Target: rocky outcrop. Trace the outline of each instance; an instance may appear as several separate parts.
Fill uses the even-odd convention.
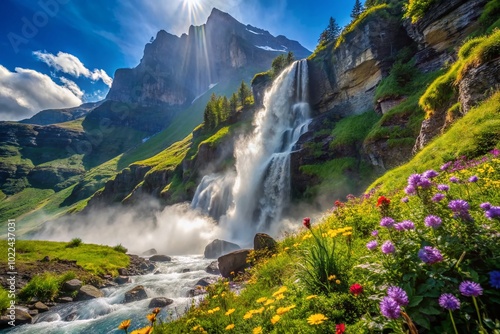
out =
[[[213,241],[205,247],[204,253],[204,257],[208,259],[218,258],[219,257],[224,254],[226,254],[232,251],[240,249],[241,247],[236,244],[223,240],[216,239]]]
[[[212,261],[205,269],[205,271],[210,274],[217,275],[221,274],[220,273],[218,266],[218,261]]]
[[[172,260],[170,256],[162,255],[154,255],[150,257],[149,260],[153,262],[170,262]]]
[[[242,249],[227,254],[222,256],[218,258],[218,264],[221,275],[226,278],[235,277],[239,272],[243,272],[249,265],[246,260],[251,250],[247,249]]]
[[[496,91],[500,90],[500,58],[497,58],[478,67],[472,67],[467,70],[463,76],[459,84],[459,101],[461,105],[461,110],[462,114],[465,114],[473,107],[489,97]]]
[[[268,234],[262,233],[257,233],[254,238],[254,250],[257,251],[264,250],[271,251],[275,251],[277,246],[277,242],[270,236]]]
[[[102,101],[98,101],[100,102],[86,103],[78,107],[59,109],[53,109],[43,110],[39,112],[30,118],[29,119],[21,120],[20,123],[31,124],[43,125],[47,125],[66,122],[78,119],[84,117],[91,111],[102,103]]]

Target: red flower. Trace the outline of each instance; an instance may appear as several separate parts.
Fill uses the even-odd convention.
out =
[[[345,331],[345,324],[343,323],[339,324],[337,324],[336,327],[336,334],[343,334]]]
[[[311,228],[310,219],[309,217],[305,217],[304,219],[303,217],[303,225],[308,229],[310,229]]]
[[[376,207],[377,205],[377,207],[381,206],[385,206],[390,204],[390,199],[385,197],[386,196],[380,196],[377,201]]]
[[[334,203],[335,206],[337,207],[341,207],[345,204],[344,203],[338,200],[337,199]]]
[[[356,283],[352,285],[351,284],[350,291],[354,296],[358,296],[359,295],[363,292],[363,288],[360,284]]]

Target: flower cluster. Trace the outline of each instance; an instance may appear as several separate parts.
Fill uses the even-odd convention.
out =
[[[487,219],[499,218],[500,216],[500,206],[492,206],[489,202],[485,202],[480,205],[480,208],[484,210],[485,212],[485,217],[489,218]]]
[[[454,213],[454,217],[456,218],[460,218],[467,221],[471,221],[473,220],[469,212],[470,207],[468,202],[464,200],[460,199],[456,199],[449,202],[448,207]]]
[[[401,313],[401,307],[408,305],[409,301],[406,292],[402,288],[395,286],[390,286],[387,291],[387,296],[384,297],[380,303],[380,309],[383,316],[390,319],[396,319],[400,317]]]
[[[432,265],[432,264],[437,263],[443,261],[443,257],[442,255],[438,249],[430,246],[426,246],[419,250],[418,255],[419,257],[424,263]]]

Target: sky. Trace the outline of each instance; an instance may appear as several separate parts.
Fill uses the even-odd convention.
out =
[[[86,102],[103,100],[112,84],[114,73],[117,69],[137,66],[142,58],[144,47],[157,32],[162,29],[179,36],[187,32],[190,25],[201,25],[205,23],[213,7],[228,13],[242,23],[267,30],[274,36],[283,35],[299,42],[309,50],[314,50],[320,33],[327,27],[330,17],[334,17],[341,27],[349,23],[354,0],[307,1],[303,0],[1,0],[0,5],[0,120],[17,120],[28,118],[43,109],[74,107]]]

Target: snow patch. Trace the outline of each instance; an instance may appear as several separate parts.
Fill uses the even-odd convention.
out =
[[[268,51],[285,52],[287,51],[286,48],[281,50],[275,49],[268,46],[261,46],[255,45],[255,47]]]
[[[209,85],[209,89],[211,89],[217,85],[219,83],[213,83]]]
[[[249,29],[245,29],[248,31],[254,34],[258,35],[262,35],[262,33],[260,33],[253,31]]]

